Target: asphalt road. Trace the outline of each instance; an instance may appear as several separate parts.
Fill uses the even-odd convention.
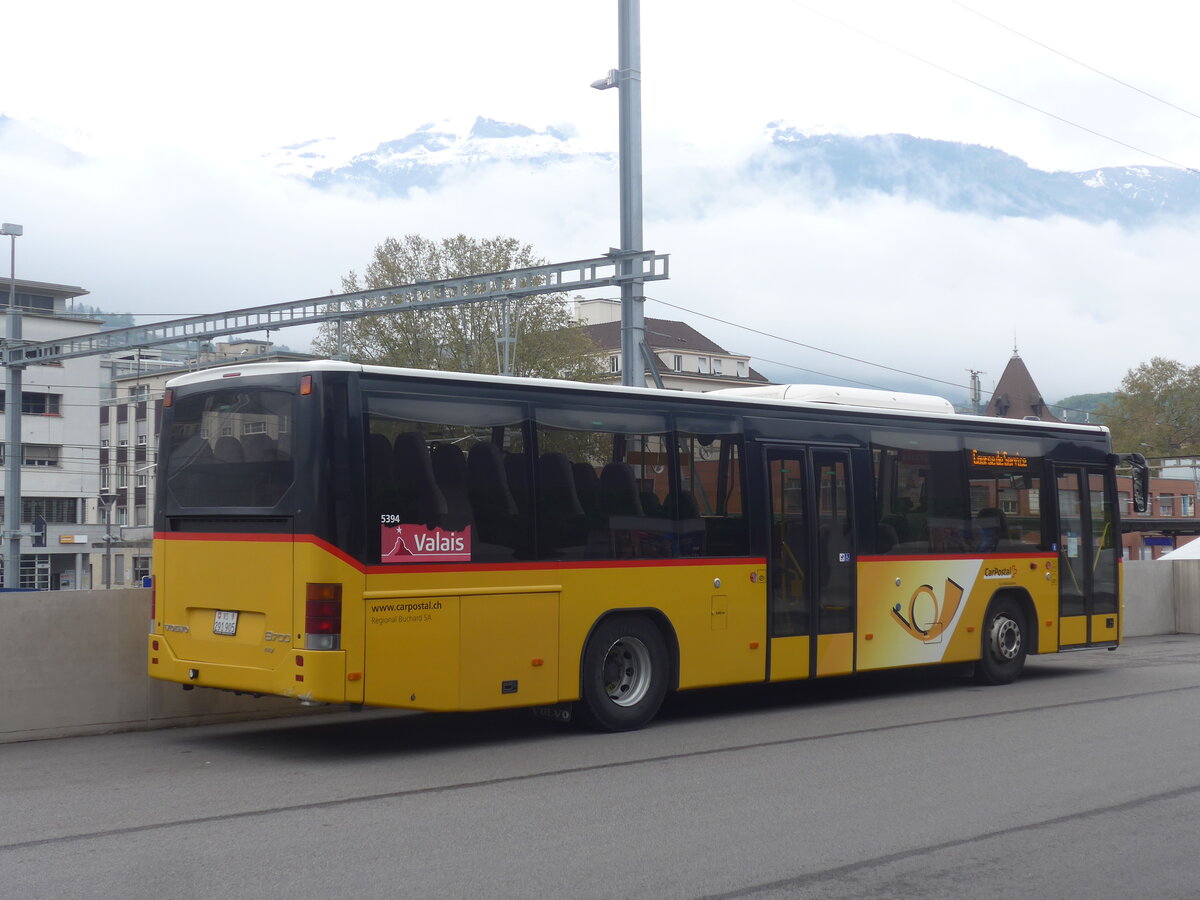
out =
[[[599,735],[518,714],[440,716],[373,712],[0,746],[0,897],[288,897],[915,897],[1200,897],[1200,636],[1136,638],[1114,653],[1099,651],[1038,658],[1014,686],[984,688],[946,672],[909,672],[795,685],[700,692],[676,698],[652,727],[633,734]]]

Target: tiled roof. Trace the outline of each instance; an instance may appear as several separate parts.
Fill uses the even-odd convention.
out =
[[[718,354],[728,356],[744,356],[727,350],[684,322],[645,317],[646,341],[651,351],[668,353],[685,352],[697,354]],[[606,322],[584,326],[584,331],[602,352],[619,352],[621,348],[621,322]],[[745,380],[770,383],[765,376],[748,366],[748,376]],[[715,380],[728,380],[718,376],[710,376]],[[705,377],[694,373],[688,373],[693,377]]]
[[[645,321],[646,341],[652,350],[674,351],[683,350],[707,354],[712,353],[731,354],[726,350],[684,322],[646,317]],[[605,322],[585,326],[583,331],[603,350],[619,350],[621,345],[621,322]]]

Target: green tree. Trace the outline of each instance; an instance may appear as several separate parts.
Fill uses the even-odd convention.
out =
[[[1113,432],[1114,448],[1119,452],[1140,452],[1151,457],[1200,454],[1200,366],[1187,367],[1176,361],[1156,357],[1127,372],[1112,402],[1104,404],[1099,411]]]
[[[498,374],[502,367],[505,301],[488,301],[361,317],[343,324],[343,340],[346,353],[352,361],[426,369]],[[342,279],[343,292],[354,292],[536,266],[545,262],[533,255],[531,247],[507,236],[479,239],[461,235],[436,241],[414,233],[398,239],[390,237],[377,246],[363,276],[352,271]],[[508,301],[509,333],[512,338],[511,374],[524,376],[565,378],[580,381],[597,381],[602,372],[595,346],[572,318],[564,294],[550,294]],[[323,324],[313,342],[314,353],[332,356],[337,352],[336,324]],[[368,308],[382,301],[356,302],[356,308]]]
[[[1099,421],[1099,412],[1105,404],[1111,404],[1115,397],[1115,392],[1110,392],[1078,394],[1063,398],[1055,404],[1051,404],[1051,411],[1062,420],[1068,422],[1093,423]]]

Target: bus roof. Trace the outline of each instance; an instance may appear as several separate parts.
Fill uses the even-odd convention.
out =
[[[429,370],[359,364],[333,360],[302,361],[252,362],[214,367],[172,378],[167,383],[168,387],[191,385],[239,376],[298,374],[314,372],[347,372],[449,382],[537,387],[618,395],[674,399],[683,397],[739,406],[803,409],[819,412],[841,410],[850,413],[968,421],[1041,431],[1059,429],[1096,433],[1108,432],[1106,425],[1038,421],[989,417],[957,413],[947,399],[930,395],[818,385],[775,385],[722,389],[708,392],[676,391],[665,392],[655,388],[579,382],[565,380]]]

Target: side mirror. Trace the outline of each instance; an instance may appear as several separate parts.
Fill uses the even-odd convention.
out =
[[[1121,463],[1131,466],[1132,484],[1132,507],[1137,512],[1145,512],[1148,508],[1150,469],[1144,454],[1136,453],[1120,454],[1118,458]]]

